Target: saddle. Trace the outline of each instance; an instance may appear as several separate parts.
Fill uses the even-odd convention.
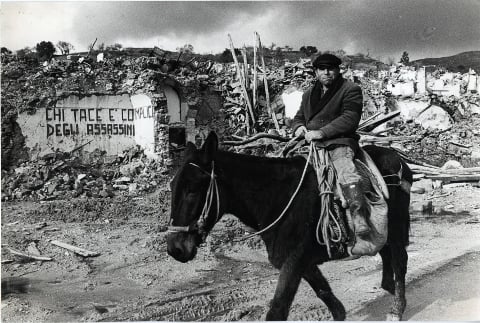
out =
[[[316,171],[322,205],[319,223],[317,226],[317,241],[327,246],[327,250],[331,259],[339,259],[358,254],[358,250],[362,250],[362,255],[374,255],[386,244],[388,233],[388,220],[387,216],[388,210],[387,201],[389,197],[388,188],[382,175],[371,158],[366,151],[360,148],[354,161],[356,168],[362,179],[361,183],[365,196],[366,206],[369,211],[368,221],[372,230],[367,236],[358,237],[354,236],[353,222],[341,189],[336,177],[336,172],[326,172],[327,169],[334,169],[327,158],[322,157],[327,154],[321,147],[313,150],[313,156],[309,160]],[[283,156],[287,157],[298,155],[308,158],[310,148],[304,144],[307,143],[303,140],[292,146]],[[333,199],[327,197],[325,191],[334,195]],[[318,239],[320,235],[318,231],[322,232],[322,238]]]

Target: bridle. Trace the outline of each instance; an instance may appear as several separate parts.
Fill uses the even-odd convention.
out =
[[[213,203],[214,195],[216,198],[216,215],[215,222],[217,222],[219,218],[220,210],[220,202],[218,186],[216,179],[216,176],[214,168],[214,163],[212,160],[212,168],[210,173],[201,168],[200,166],[194,163],[188,163],[188,164],[196,167],[206,174],[210,176],[210,181],[206,196],[205,202],[200,216],[197,222],[195,222],[187,226],[168,226],[168,232],[175,233],[181,232],[188,233],[197,232],[201,234],[202,240],[206,237],[207,233],[205,227],[206,227],[207,219],[211,209]],[[172,223],[174,219],[170,219],[170,223]]]

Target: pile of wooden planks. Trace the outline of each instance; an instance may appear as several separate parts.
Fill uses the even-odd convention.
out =
[[[425,178],[441,181],[445,183],[456,182],[480,182],[480,167],[476,167],[455,169],[444,169],[430,165],[426,166],[418,165],[410,163],[407,163],[411,170],[416,174],[423,174]]]

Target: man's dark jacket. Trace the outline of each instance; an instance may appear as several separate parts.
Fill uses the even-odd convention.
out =
[[[334,83],[328,91],[322,94],[322,86],[318,81],[314,86],[310,88],[303,94],[300,108],[293,120],[292,127],[294,132],[299,127],[303,125],[309,130],[321,130],[325,137],[319,144],[324,147],[332,145],[348,145],[355,151],[357,150],[359,136],[356,132],[362,114],[363,100],[362,90],[357,84],[345,79],[340,75],[339,79]]]

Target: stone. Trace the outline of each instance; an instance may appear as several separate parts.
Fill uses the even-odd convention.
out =
[[[41,188],[44,184],[44,182],[42,180],[38,179],[34,179],[32,180],[31,180],[26,183],[24,183],[25,188],[29,189],[30,190],[35,190]]]
[[[48,187],[47,185],[47,191],[49,195],[53,194],[56,189],[58,185],[58,183],[56,182],[51,182],[53,183],[49,183]]]
[[[15,168],[15,173],[19,175],[26,174],[28,174],[32,169],[32,167],[30,166],[20,166],[22,167]]]
[[[451,169],[460,169],[464,167],[458,161],[454,160],[449,160],[440,168],[444,170]]]
[[[396,101],[397,105],[400,110],[400,115],[402,119],[406,121],[410,120],[414,120],[417,116],[429,106],[429,101],[419,100],[404,99],[404,100],[401,99]]]
[[[120,167],[120,173],[125,176],[133,176],[139,173],[144,166],[145,166],[143,162],[141,161],[133,161],[129,163]]]
[[[138,184],[136,183],[131,183],[128,187],[129,193],[136,193],[138,189]]]
[[[446,111],[440,107],[434,105],[429,108],[417,116],[415,120],[416,123],[420,124],[423,128],[427,129],[438,130],[444,131],[450,129],[453,125],[450,117]]]
[[[480,115],[480,106],[475,104],[470,104],[470,108],[471,114],[475,114]]]
[[[412,192],[416,192],[419,194],[427,193],[432,191],[433,189],[433,181],[430,179],[421,179],[421,180],[413,182],[411,189]]]
[[[124,177],[121,177],[117,179],[113,180],[116,182],[114,183],[120,183],[131,182],[131,178],[126,176],[122,176]]]
[[[480,163],[480,148],[476,147],[474,147],[471,152],[471,153],[470,157],[472,161],[479,163]]]

